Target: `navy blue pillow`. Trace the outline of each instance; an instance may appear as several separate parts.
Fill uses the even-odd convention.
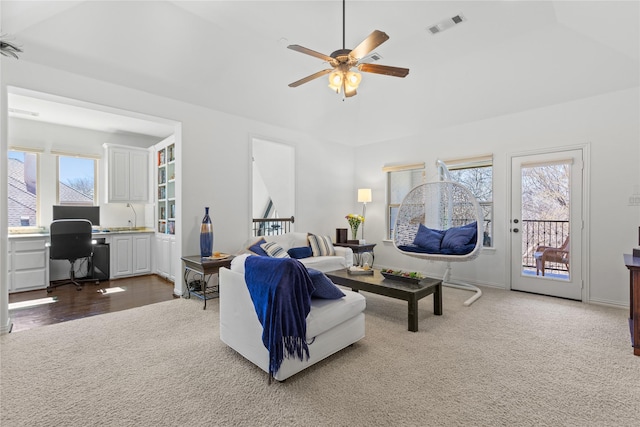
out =
[[[441,243],[445,234],[445,231],[431,229],[427,227],[420,223],[418,231],[414,239],[413,244],[423,249],[428,253],[437,253],[440,251]]]
[[[298,247],[292,248],[287,251],[290,257],[296,259],[300,259],[307,258],[312,256],[312,251],[311,247],[307,246],[303,246],[305,247]]]
[[[473,222],[464,226],[451,228],[445,231],[441,245],[442,249],[447,249],[456,250],[462,247],[475,243],[477,239],[477,223]]]
[[[338,299],[344,297],[345,295],[325,274],[318,270],[311,268],[306,268],[311,278],[315,290],[311,294],[311,298],[332,299]]]
[[[266,243],[265,239],[261,238],[250,246],[250,247],[246,248],[253,253],[257,255],[264,256],[269,256],[268,253],[259,245]]]

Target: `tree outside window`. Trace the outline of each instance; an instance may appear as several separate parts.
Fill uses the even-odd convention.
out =
[[[461,184],[468,188],[478,201],[482,209],[484,221],[484,231],[483,246],[488,247],[493,247],[493,196],[492,189],[493,185],[492,174],[492,157],[488,156],[483,158],[473,159],[462,159],[458,161],[453,160],[444,162],[447,166],[451,180]]]
[[[95,188],[96,180],[96,160],[89,158],[62,156],[60,154],[58,164],[58,203],[62,205],[82,205],[91,206],[96,205],[96,192]]]

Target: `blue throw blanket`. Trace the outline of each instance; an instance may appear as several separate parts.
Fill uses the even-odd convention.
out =
[[[269,352],[269,373],[272,377],[279,369],[284,357],[296,356],[300,361],[310,356],[306,339],[306,318],[310,310],[311,294],[314,288],[306,268],[297,260],[290,258],[274,258],[258,256],[249,256],[245,261],[245,280],[259,320],[263,327],[262,341]]]

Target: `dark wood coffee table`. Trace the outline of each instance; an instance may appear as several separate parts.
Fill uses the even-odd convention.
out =
[[[442,315],[442,280],[434,278],[426,278],[415,284],[387,279],[381,274],[379,270],[374,270],[374,275],[351,275],[345,269],[325,273],[335,284],[348,287],[357,292],[360,290],[397,299],[403,300],[408,302],[408,330],[414,332],[418,332],[418,301],[427,296],[433,294],[435,315]]]

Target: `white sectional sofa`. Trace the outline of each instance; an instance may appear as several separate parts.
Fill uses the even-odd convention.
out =
[[[347,268],[353,266],[353,250],[349,248],[334,246],[335,255],[331,256],[313,256],[298,259],[306,266],[320,271],[325,272]],[[301,232],[292,232],[280,235],[267,236],[261,237],[267,242],[275,242],[287,252],[292,248],[309,247],[308,234]],[[262,238],[253,238],[244,243],[239,253],[245,253],[250,252],[249,247]]]
[[[306,319],[307,325],[307,342],[309,350],[309,359],[301,361],[295,358],[285,358],[280,367],[273,377],[278,381],[282,381],[363,338],[365,334],[365,320],[364,311],[366,304],[365,298],[358,293],[342,289],[345,296],[339,299],[311,299],[311,309]],[[230,269],[222,268],[219,273],[220,339],[240,354],[266,372],[269,373],[269,353],[262,341],[263,328],[257,316],[244,276],[244,260],[248,255],[235,258]]]

